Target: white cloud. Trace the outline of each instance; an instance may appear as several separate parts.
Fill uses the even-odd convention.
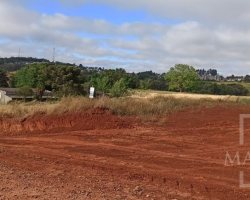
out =
[[[250,63],[249,59],[250,49],[250,27],[248,22],[250,18],[249,12],[250,2],[241,0],[237,1],[222,0],[218,1],[212,0],[208,1],[188,0],[190,1],[178,0],[173,1],[167,0],[137,0],[133,1],[107,0],[103,1],[99,0],[92,0],[91,2],[108,4],[126,9],[143,9],[154,15],[183,20],[179,24],[167,25],[157,22],[152,23],[140,22],[125,22],[118,25],[103,19],[92,19],[81,17],[73,17],[60,13],[50,14],[33,12],[27,9],[15,0],[16,6],[5,0],[0,1],[0,37],[1,43],[0,56],[17,56],[18,47],[22,49],[22,55],[29,56],[45,57],[51,59],[52,52],[52,48],[56,46],[57,52],[56,59],[67,62],[81,63],[85,65],[111,67],[124,67],[131,71],[149,70],[152,69],[159,72],[164,72],[171,66],[177,63],[185,63],[201,67],[216,67],[222,72],[228,74],[233,73],[237,74],[250,73]],[[65,0],[64,3],[85,3],[89,0],[74,2],[75,1],[68,2]]]
[[[117,0],[60,0],[62,2],[73,5],[75,4],[79,6],[80,4],[87,3],[96,3],[110,5],[119,7],[123,9],[145,10],[151,14],[160,16],[165,17],[177,18],[179,19],[211,22],[220,23],[225,23],[229,24],[233,23],[239,23],[239,20],[249,20],[249,15],[250,1],[244,0],[206,0],[135,0],[131,1]]]

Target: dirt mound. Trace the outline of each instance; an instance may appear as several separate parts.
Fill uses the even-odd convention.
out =
[[[56,129],[58,131],[67,129],[68,130],[82,130],[105,129],[115,129],[128,128],[132,128],[135,120],[127,117],[120,117],[113,114],[108,110],[103,108],[96,108],[82,112],[70,113],[66,113],[58,115],[51,115],[39,114],[22,119],[8,118],[10,119],[0,119],[0,124],[1,134],[8,133],[14,134],[28,132],[33,132],[52,131]]]

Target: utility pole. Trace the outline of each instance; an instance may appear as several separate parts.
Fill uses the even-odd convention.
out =
[[[21,58],[20,60],[21,54],[21,48],[19,48],[18,51],[17,64],[20,65],[21,63]]]
[[[54,47],[53,49],[52,62],[55,63],[55,57],[56,49]]]

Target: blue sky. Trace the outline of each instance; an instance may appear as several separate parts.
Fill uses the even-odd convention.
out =
[[[166,24],[175,24],[181,21],[177,19],[168,19],[154,16],[142,9],[127,10],[117,7],[109,5],[105,5],[105,3],[100,4],[94,3],[89,3],[77,5],[71,5],[65,4],[59,1],[43,0],[37,0],[35,1],[30,1],[26,3],[27,8],[42,13],[53,14],[58,13],[62,13],[68,16],[82,17],[99,19],[103,19],[111,22],[115,24],[120,24],[126,22],[145,22],[147,23],[152,22],[156,22]]]
[[[119,24],[125,22],[141,21],[145,21],[149,20],[149,18],[145,12],[137,10],[138,11],[133,11],[127,12],[121,9],[117,9],[111,6],[104,5],[92,4],[89,3],[84,5],[76,6],[68,6],[59,2],[54,2],[46,0],[45,1],[39,0],[37,1],[40,3],[35,2],[31,2],[27,4],[28,7],[38,12],[45,13],[49,14],[62,13],[69,16],[74,16],[92,18],[100,19],[104,19],[113,22],[111,23]]]
[[[182,63],[192,65],[198,68],[210,68],[215,67],[223,74],[237,74],[250,73],[250,62],[249,58],[250,48],[250,2],[243,0],[234,1],[230,0],[205,0],[201,1],[193,0],[135,0],[131,1],[119,0],[27,0],[20,1],[15,0],[0,0],[0,42],[2,46],[0,50],[0,57],[16,56],[19,47],[23,56],[44,57],[51,60],[53,47],[57,50],[56,59],[62,61],[92,66],[100,66],[110,68],[123,67],[130,71],[136,71],[153,70],[157,72],[166,72],[173,64]]]

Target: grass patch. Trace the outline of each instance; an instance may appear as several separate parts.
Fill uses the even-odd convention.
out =
[[[104,97],[97,99],[90,99],[83,97],[68,97],[64,98],[59,101],[55,102],[32,102],[24,103],[16,102],[6,105],[0,105],[0,117],[19,117],[21,118],[31,116],[39,113],[48,115],[53,114],[60,114],[70,112],[80,112],[84,111],[88,109],[100,107],[109,109],[115,114],[119,115],[123,115],[138,116],[142,118],[155,118],[161,115],[166,115],[186,108],[203,107],[208,107],[218,105],[250,105],[250,98],[239,98],[234,101],[232,101],[225,99],[216,99],[204,98],[200,99],[192,98],[176,98],[169,96],[152,96],[154,97],[144,98],[129,97],[119,98],[112,98]]]

